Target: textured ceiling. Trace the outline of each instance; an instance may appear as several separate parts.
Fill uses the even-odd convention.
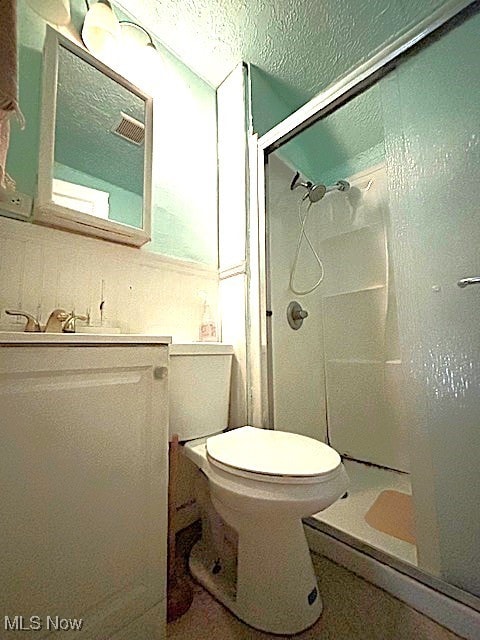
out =
[[[440,0],[324,0],[142,0],[119,0],[116,4],[136,17],[191,69],[216,88],[242,59],[257,66],[274,79],[290,103],[295,106],[314,95],[348,69],[367,57],[378,47],[444,3]]]

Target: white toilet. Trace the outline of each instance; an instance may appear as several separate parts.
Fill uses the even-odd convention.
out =
[[[176,433],[185,444],[184,452],[202,471],[208,482],[208,489],[199,481],[198,497],[204,512],[202,540],[193,548],[190,558],[190,569],[199,582],[240,619],[255,628],[277,634],[295,634],[312,625],[321,614],[322,604],[301,519],[326,508],[346,492],[348,478],[338,453],[325,444],[301,435],[246,426],[222,433],[228,420],[230,377],[233,349],[226,344],[193,344],[189,345],[172,345],[170,369],[170,434]]]

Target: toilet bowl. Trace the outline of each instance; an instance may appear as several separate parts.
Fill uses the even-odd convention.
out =
[[[247,426],[223,432],[227,417],[225,413],[223,424],[213,419],[208,427],[196,425],[203,437],[187,440],[183,435],[185,455],[200,469],[209,486],[203,497],[204,511],[210,514],[203,522],[204,536],[194,547],[189,560],[191,572],[213,595],[243,621],[255,628],[272,633],[285,634],[298,633],[315,623],[322,611],[322,604],[301,519],[327,508],[346,491],[348,479],[339,454],[328,446],[311,438],[296,434]],[[191,420],[195,423],[195,360],[198,353],[189,362],[171,357],[171,388],[180,381],[188,387],[182,408],[171,406],[171,433],[175,432],[176,425],[185,425],[190,419],[178,417],[177,412],[193,411]],[[223,404],[223,412],[228,411],[228,380],[226,385],[212,390],[213,398],[196,398],[202,406],[208,405],[217,419],[216,407]],[[216,352],[214,346],[201,346],[213,356],[211,361],[202,360],[202,366],[214,366],[214,359],[229,354]],[[218,385],[220,377],[212,374]],[[223,369],[224,376],[229,367]]]

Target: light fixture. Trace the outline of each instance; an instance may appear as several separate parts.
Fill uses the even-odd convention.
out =
[[[152,95],[154,94],[158,84],[158,79],[159,65],[161,61],[160,55],[149,32],[139,24],[126,20],[121,20],[120,23],[122,33],[121,42],[121,58],[119,62],[123,75]]]
[[[131,28],[138,30],[148,37],[148,43],[140,42],[136,37],[135,39],[127,35],[126,39],[131,42],[133,41],[137,46],[142,46],[142,50],[145,46],[150,54],[158,55],[158,51],[149,32],[145,28],[138,24],[127,20],[121,20],[119,23],[121,27],[124,37],[127,32]]]
[[[70,8],[70,4],[69,0],[28,0],[29,6],[39,15],[45,20],[53,24],[60,26],[64,26],[70,23],[71,19]]]
[[[99,0],[90,6],[88,2],[86,2],[88,9],[82,29],[82,39],[87,49],[99,58],[105,61],[111,62],[116,57],[120,36],[120,25],[113,11],[111,4],[108,0]]]

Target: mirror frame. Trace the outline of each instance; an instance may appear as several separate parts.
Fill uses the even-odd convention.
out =
[[[153,98],[93,56],[83,48],[57,32],[54,28],[47,26],[43,57],[41,114],[40,119],[40,138],[37,195],[35,199],[33,211],[33,222],[40,224],[133,246],[139,247],[151,240],[152,160],[153,109]],[[59,50],[60,45],[143,100],[145,104],[145,129],[142,228],[138,228],[107,219],[103,219],[56,204],[53,200],[53,180],[58,72]]]

